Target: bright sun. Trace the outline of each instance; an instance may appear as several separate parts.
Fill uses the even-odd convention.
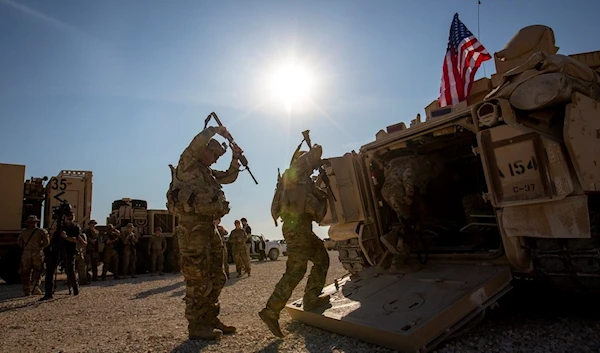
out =
[[[314,79],[311,71],[305,66],[295,63],[281,65],[278,69],[273,72],[270,82],[270,89],[274,99],[279,103],[283,103],[285,109],[290,112],[292,108],[305,102],[310,96],[314,83]]]

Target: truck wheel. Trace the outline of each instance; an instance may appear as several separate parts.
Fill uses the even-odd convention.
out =
[[[20,248],[14,247],[7,251],[5,255],[0,258],[0,277],[8,284],[17,284],[21,282],[21,278],[18,272],[20,264],[22,251]]]
[[[274,261],[278,259],[279,254],[279,250],[277,249],[271,249],[269,252],[268,256],[270,260]]]

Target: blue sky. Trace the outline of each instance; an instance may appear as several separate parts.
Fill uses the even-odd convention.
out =
[[[281,238],[281,228],[275,228],[269,214],[278,168],[285,169],[304,129],[310,129],[313,142],[323,145],[324,157],[342,155],[374,139],[376,131],[388,125],[411,119],[438,96],[442,62],[447,44],[449,27],[454,13],[477,35],[477,1],[418,1],[414,0],[342,1],[114,1],[0,1],[0,162],[26,165],[26,176],[56,175],[61,169],[93,171],[93,217],[104,225],[112,201],[124,197],[147,199],[150,208],[165,209],[165,194],[171,178],[168,164],[176,164],[182,151],[203,127],[203,119],[215,110],[245,152],[259,185],[243,172],[236,183],[223,187],[233,209],[222,221],[227,228],[233,228],[233,219],[247,217],[255,232],[273,239]],[[520,27],[541,23],[554,28],[559,53],[568,54],[598,50],[600,1],[481,0],[479,39],[491,54],[501,49]],[[266,78],[280,65],[295,59],[313,72],[314,82],[309,101],[286,111],[282,102],[271,98]],[[493,61],[485,62],[487,77],[495,72]],[[225,169],[230,157],[228,153],[217,165]],[[325,238],[328,229],[316,227],[315,232]]]

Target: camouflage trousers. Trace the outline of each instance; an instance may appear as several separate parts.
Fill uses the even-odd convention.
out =
[[[238,249],[234,248],[232,249],[234,262],[236,267],[236,271],[240,276],[244,273],[251,274],[250,259],[246,248],[245,246]]]
[[[229,278],[230,273],[229,268],[228,257],[228,253],[227,246],[224,246],[224,252],[223,261],[224,271],[226,275],[226,278]]]
[[[153,250],[151,254],[151,273],[155,273],[158,266],[158,272],[161,273],[163,272],[164,256],[163,252],[160,250]]]
[[[89,273],[91,270],[91,279],[95,280],[97,279],[98,271],[99,253],[96,251],[87,251],[86,254],[87,263],[86,264],[87,269],[86,270],[88,278],[89,278]]]
[[[86,260],[84,255],[85,254],[81,252],[76,255],[75,259],[75,263],[76,271],[78,275],[78,278],[79,284],[86,284],[87,282]]]
[[[322,240],[317,237],[312,231],[312,220],[303,219],[298,221],[284,221],[282,228],[284,237],[287,243],[287,250],[288,258],[286,264],[286,270],[267,302],[266,308],[274,312],[279,313],[285,306],[295,288],[303,278],[307,270],[308,261],[311,261],[313,264],[304,293],[303,302],[314,302],[321,293],[325,283],[329,265],[329,256]]]
[[[25,250],[22,255],[21,259],[20,274],[21,272],[23,290],[25,295],[31,294],[32,290],[36,288],[31,287],[32,283],[34,286],[39,286],[39,284],[44,267],[44,257],[42,251],[33,251]]]
[[[219,297],[226,280],[223,257],[225,252],[222,239],[212,221],[200,220],[193,217],[182,217],[180,225],[183,229],[183,234],[178,238],[181,258],[181,271],[186,282],[185,301],[186,305],[185,314],[188,324],[189,335],[193,336],[201,333],[208,328],[214,328],[219,321],[218,317],[220,310]]]
[[[103,266],[101,278],[105,278],[108,271],[111,271],[115,277],[118,277],[119,259],[117,251],[114,249],[105,248],[104,253]]]
[[[132,246],[125,246],[123,253],[123,266],[122,270],[124,276],[130,275],[133,276],[135,275],[136,267],[137,255],[136,248]]]

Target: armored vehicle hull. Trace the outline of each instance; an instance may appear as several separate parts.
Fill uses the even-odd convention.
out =
[[[340,260],[353,277],[337,284],[331,308],[305,313],[296,302],[287,306],[292,316],[301,321],[403,351],[427,351],[438,343],[509,289],[508,283],[514,279],[531,279],[570,289],[600,289],[600,81],[600,52],[558,56],[552,30],[544,26],[530,26],[520,31],[495,57],[497,74],[474,82],[469,101],[438,109],[436,100],[427,107],[424,123],[418,115],[408,128],[401,122],[378,132],[374,141],[353,152],[326,160],[326,170],[337,197],[321,224],[330,226],[329,237],[337,243]],[[408,263],[421,265],[421,269],[395,281],[389,271],[393,255],[381,240],[392,233],[399,234],[410,251]],[[400,314],[385,309],[385,304],[403,303],[410,298],[430,298],[440,291],[448,291],[436,305],[415,307]],[[410,161],[414,185],[409,198],[405,172]],[[458,305],[474,300],[475,293],[485,293],[485,299],[472,307]],[[443,288],[427,284],[433,277],[445,284],[449,280],[458,285]],[[435,321],[451,312],[451,319]],[[480,279],[472,279],[473,274],[483,275]],[[371,287],[379,288],[376,294]]]

